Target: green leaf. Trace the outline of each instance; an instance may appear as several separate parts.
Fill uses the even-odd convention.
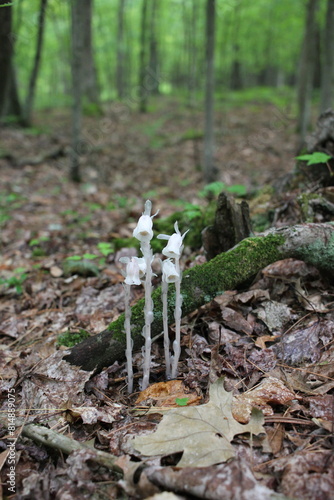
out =
[[[247,190],[245,185],[239,184],[235,184],[226,188],[226,191],[235,194],[239,196],[244,196],[247,194]]]
[[[187,404],[189,400],[190,399],[186,397],[184,398],[176,398],[175,401],[178,406],[187,406]]]
[[[83,256],[83,258],[89,260],[93,260],[97,258],[98,257],[94,254],[86,253]]]
[[[316,164],[327,163],[332,157],[324,153],[320,152],[313,152],[315,153],[302,155],[296,157],[297,160],[307,161],[308,166]]]
[[[65,259],[68,261],[78,261],[82,260],[82,256],[76,255],[72,256],[70,256]]]

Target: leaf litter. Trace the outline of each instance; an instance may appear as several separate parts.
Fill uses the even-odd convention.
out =
[[[165,385],[141,396],[144,400],[136,404],[137,394],[129,398],[126,393],[124,364],[120,362],[96,375],[60,362],[65,349],[57,345],[58,335],[83,329],[93,334],[102,330],[124,310],[122,282],[118,260],[119,255],[136,255],[137,250],[115,245],[109,255],[99,253],[98,244],[131,237],[134,222],[142,212],[143,193],[148,190],[163,214],[172,214],[179,199],[197,204],[204,203],[197,194],[203,185],[191,144],[170,143],[166,149],[150,151],[149,140],[128,120],[118,124],[117,140],[112,136],[98,153],[91,151],[81,157],[86,184],[79,187],[64,181],[66,166],[62,158],[28,163],[43,150],[54,148],[54,139],[63,151],[71,145],[62,114],[52,118],[53,137],[44,134],[27,139],[22,131],[8,128],[1,131],[7,148],[15,152],[11,158],[0,158],[3,185],[0,194],[6,196],[14,193],[17,201],[6,209],[9,218],[1,224],[0,274],[11,286],[0,285],[0,356],[1,424],[6,413],[8,389],[15,389],[18,431],[24,420],[53,428],[59,433],[113,454],[124,464],[125,478],[95,464],[88,449],[66,456],[26,438],[17,440],[17,485],[21,498],[122,498],[137,499],[168,494],[182,498],[245,499],[288,498],[318,500],[332,499],[333,486],[333,392],[334,388],[333,287],[315,268],[295,259],[288,259],[271,264],[242,290],[228,291],[183,320],[183,356],[180,363],[180,386],[169,394],[164,380],[163,351],[160,340],[154,346],[154,380]],[[248,123],[254,132],[267,131],[266,118],[272,110],[268,109],[257,117],[240,108],[227,117],[230,132],[229,140],[217,150],[232,168],[225,168],[221,180],[227,184],[244,182],[250,189],[254,171],[260,184],[279,176],[283,165],[293,168],[293,127],[278,132],[282,157],[271,154],[271,143],[252,153],[252,141],[239,142],[238,123]],[[164,427],[165,440],[171,435],[165,423],[169,418],[179,434],[174,434],[170,450],[166,444],[160,455],[145,456],[132,446],[136,440],[149,442]],[[285,193],[275,207],[277,226],[300,222],[294,193]],[[78,267],[65,276],[64,263],[69,256],[95,255],[93,276],[84,275]],[[187,249],[182,266],[190,266],[206,261],[202,250]],[[182,133],[173,119],[165,122],[167,136],[176,137]],[[6,452],[8,431],[0,424],[0,452]],[[191,127],[195,116],[185,111],[180,127]],[[96,119],[85,117],[86,132],[96,129]],[[151,114],[136,117],[143,125],[153,118]],[[140,289],[132,291],[133,303],[143,294]],[[243,172],[233,168],[239,154]],[[2,464],[2,481],[9,469],[5,460]],[[251,417],[253,407],[260,420],[256,425]],[[199,440],[196,450],[191,438],[191,433]],[[193,414],[191,432],[185,424]],[[271,175],[259,164],[270,165]],[[269,195],[266,211],[273,207]],[[201,458],[208,461],[206,466],[200,465]],[[171,104],[171,113],[179,111]]]

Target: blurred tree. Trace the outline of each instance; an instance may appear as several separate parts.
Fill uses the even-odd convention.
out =
[[[124,42],[124,22],[125,0],[119,0],[118,9],[118,15],[117,38],[117,59],[116,76],[116,80],[117,94],[119,99],[122,99],[125,95],[125,88],[124,61],[125,57]]]
[[[151,15],[150,21],[149,40],[149,69],[150,77],[153,81],[149,86],[147,90],[151,90],[153,94],[159,94],[159,88],[158,65],[158,52],[157,29],[157,17],[158,5],[160,5],[157,0],[152,0]]]
[[[11,70],[13,51],[13,47],[11,38],[12,28],[12,6],[2,6],[8,2],[5,0],[0,0],[0,48],[1,46],[0,55],[0,73],[1,77],[0,80],[0,120],[4,117],[7,111],[6,104],[10,88],[11,76]]]
[[[28,91],[26,99],[23,110],[23,123],[26,127],[31,125],[31,117],[33,108],[37,79],[41,60],[43,41],[45,22],[47,4],[47,0],[41,0],[38,21],[37,39],[35,56],[32,70],[30,76],[28,87]]]
[[[83,68],[82,76],[83,80],[82,84],[83,86],[82,91],[84,100],[89,104],[99,105],[99,94],[96,69],[93,54],[92,29],[93,7],[93,0],[81,0],[80,4],[82,12],[81,14],[82,18],[83,38],[83,58],[82,62]]]
[[[83,5],[85,3],[81,0],[71,0],[71,29],[72,35],[71,39],[72,55],[72,97],[73,101],[72,116],[72,140],[70,174],[70,180],[77,182],[81,182],[80,161],[81,148],[84,146],[81,140],[82,116],[83,75],[84,40],[85,17]]]
[[[297,98],[298,104],[298,121],[297,128],[299,135],[299,149],[303,149],[307,131],[310,124],[311,114],[311,99],[315,65],[316,29],[316,14],[318,6],[318,0],[308,0],[306,11],[306,15],[304,37],[301,54],[300,63],[298,87],[298,94]]]
[[[325,27],[323,43],[323,54],[321,78],[320,108],[320,112],[325,112],[328,108],[332,108],[333,104],[334,78],[334,0],[327,0],[327,6]]]
[[[215,33],[215,0],[207,0],[206,5],[206,68],[205,111],[204,142],[203,169],[204,178],[207,183],[213,182],[216,179],[217,173],[214,163],[214,89],[214,55]]]
[[[141,14],[140,43],[139,68],[139,82],[138,89],[139,109],[140,112],[145,113],[147,112],[147,91],[145,83],[147,58],[147,22],[148,0],[142,0]]]

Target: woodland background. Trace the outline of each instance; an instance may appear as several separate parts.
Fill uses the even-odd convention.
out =
[[[253,235],[268,229],[318,232],[331,236],[334,210],[333,178],[334,136],[333,100],[334,68],[334,0],[71,0],[17,0],[13,2],[0,1],[0,437],[1,494],[13,498],[8,487],[8,394],[15,394],[16,438],[15,499],[137,498],[174,499],[273,499],[328,500],[334,490],[333,443],[334,401],[334,332],[331,237],[320,269],[295,257],[272,263],[188,315],[182,321],[182,351],[178,381],[165,382],[162,340],[153,345],[151,394],[140,394],[141,353],[135,352],[135,393],[128,396],[124,363],[122,357],[99,373],[85,371],[61,358],[75,343],[95,338],[124,313],[123,267],[119,257],[138,255],[140,250],[131,235],[147,199],[152,200],[156,233],[171,233],[176,219],[183,234],[188,229],[181,266],[184,271],[199,268],[210,258],[203,245],[202,230],[214,223],[218,195],[223,192],[249,205]],[[189,451],[186,426],[179,425],[183,410],[191,421],[198,411],[200,426],[213,424],[206,414],[214,404],[216,421],[237,429],[226,445],[232,459],[208,457],[206,438],[196,441],[196,453]],[[152,455],[139,441],[150,435],[154,446],[163,423],[162,414],[170,416],[181,430],[177,439],[167,431],[166,442],[177,446]],[[249,424],[251,406],[263,411],[263,433],[252,440],[237,426]],[[142,286],[132,287],[132,305],[143,296]],[[223,427],[208,434],[217,441],[230,431]],[[160,285],[160,269],[156,258],[154,286]],[[44,441],[47,431],[53,431],[54,446]],[[307,153],[313,166],[295,156]],[[189,437],[207,436],[195,427]],[[155,245],[156,257],[161,257],[161,246]],[[232,227],[230,220],[219,228]]]

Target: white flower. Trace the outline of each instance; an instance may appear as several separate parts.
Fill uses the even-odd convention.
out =
[[[151,212],[152,204],[150,200],[146,200],[145,207],[143,215],[139,219],[136,227],[133,232],[133,236],[137,239],[142,242],[148,242],[152,239],[153,235],[153,224],[152,220],[158,212],[151,217]]]
[[[168,242],[166,246],[162,251],[163,255],[169,258],[179,258],[182,252],[183,246],[183,240],[185,236],[189,230],[187,230],[182,236],[178,228],[178,224],[176,221],[174,227],[176,232],[170,236],[161,234],[156,237],[159,239],[168,239]]]
[[[139,277],[142,278],[145,276],[146,272],[146,268],[147,268],[146,264],[145,259],[144,257],[138,258],[139,257],[134,257],[137,261],[139,268]]]
[[[167,259],[162,262],[162,274],[163,272],[162,279],[167,283],[175,283],[180,277],[179,273],[178,273],[174,263],[169,259]]]
[[[129,285],[139,285],[141,284],[140,277],[140,268],[138,263],[138,259],[136,257],[132,257],[130,262],[127,263],[126,270],[126,274],[125,283]]]

